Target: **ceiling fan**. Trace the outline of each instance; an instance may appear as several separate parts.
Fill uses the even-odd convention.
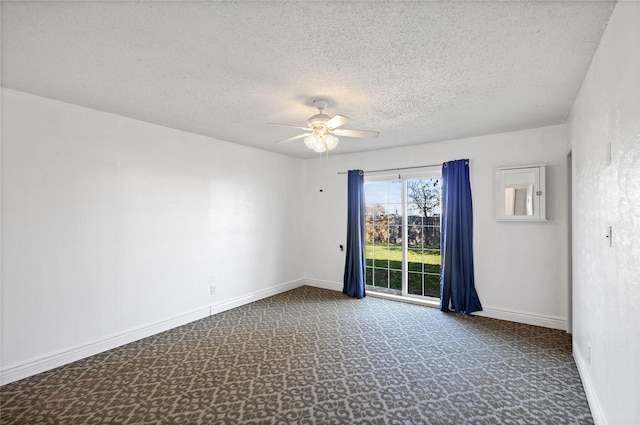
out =
[[[376,131],[345,129],[339,128],[351,121],[350,118],[338,114],[331,117],[323,113],[329,102],[325,99],[317,99],[312,101],[319,112],[308,119],[306,127],[287,125],[283,124],[271,123],[269,124],[280,126],[305,130],[305,133],[301,134],[278,141],[275,143],[284,143],[303,138],[306,146],[316,152],[321,153],[335,148],[338,144],[339,140],[337,136],[341,136],[359,138],[377,138],[380,133]]]

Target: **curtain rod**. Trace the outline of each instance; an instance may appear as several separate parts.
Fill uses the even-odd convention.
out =
[[[375,170],[363,171],[363,173],[381,172],[386,171],[397,171],[411,169],[424,168],[437,166],[441,166],[442,164],[443,163],[439,163],[435,164],[425,165],[409,167],[405,167],[386,169]],[[347,172],[339,172],[336,174],[348,174],[348,170]]]

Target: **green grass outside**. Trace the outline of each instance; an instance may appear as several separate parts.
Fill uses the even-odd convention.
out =
[[[398,244],[382,245],[366,245],[366,274],[365,283],[377,287],[401,290],[402,284],[402,247]],[[425,251],[415,248],[409,248],[407,261],[409,274],[408,290],[410,294],[439,297],[440,291],[440,268],[441,260],[439,247],[426,247]]]

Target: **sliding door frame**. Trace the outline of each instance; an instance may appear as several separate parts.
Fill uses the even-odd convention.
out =
[[[442,178],[441,168],[431,167],[430,168],[412,172],[376,174],[372,176],[365,175],[365,184],[371,182],[396,181],[400,181],[402,194],[402,223],[401,227],[402,251],[402,275],[401,296],[422,299],[438,299],[433,297],[413,294],[409,294],[409,278],[408,255],[409,249],[408,232],[409,228],[408,217],[409,210],[408,189],[408,181],[411,180],[425,179]],[[423,281],[423,290],[424,288],[424,279]]]

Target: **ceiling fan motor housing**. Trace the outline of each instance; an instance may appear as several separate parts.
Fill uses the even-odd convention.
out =
[[[307,124],[310,128],[323,127],[324,125],[330,118],[328,115],[321,113],[313,116],[308,119]]]

